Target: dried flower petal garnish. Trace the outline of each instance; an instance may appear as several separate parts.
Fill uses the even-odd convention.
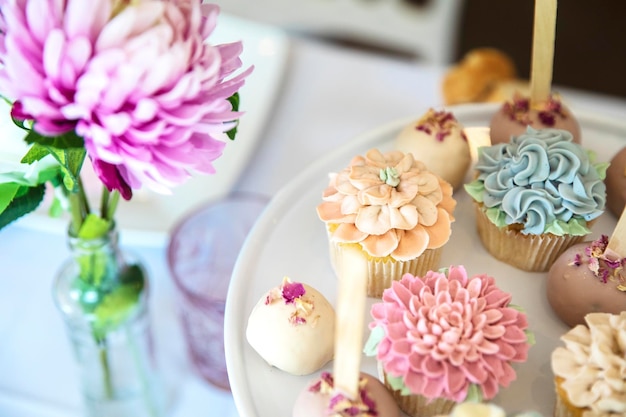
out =
[[[300,283],[292,283],[287,279],[283,281],[282,290],[282,296],[286,304],[290,304],[295,302],[295,300],[299,298],[305,294],[305,290],[304,286]]]
[[[541,104],[538,113],[538,117],[542,124],[546,126],[551,127],[555,125],[557,117],[565,119],[569,116],[562,106],[560,98],[555,95],[550,95],[547,101]],[[521,96],[519,93],[516,93],[511,101],[507,101],[503,106],[503,112],[509,116],[510,120],[514,120],[525,125],[530,124],[530,118],[528,114],[530,107],[530,98]]]
[[[454,116],[451,112],[441,111],[436,111],[431,108],[417,123],[416,130],[421,131],[429,135],[433,134],[435,131],[435,137],[437,141],[441,142],[452,133],[452,128],[456,126],[457,122]],[[467,137],[463,131],[461,134],[463,140],[467,141]]]
[[[306,293],[306,289],[302,283],[292,282],[288,277],[284,277],[281,285],[269,291],[265,300],[265,305],[271,304],[282,299],[285,305],[293,305],[295,308],[289,319],[292,324],[298,325],[307,323],[307,319],[312,313],[314,309],[314,306],[312,302],[304,300],[303,297]],[[311,324],[314,328],[319,317],[313,317]]]
[[[366,391],[367,379],[361,376],[359,380],[359,399],[353,400],[340,393],[334,392],[334,380],[332,375],[328,372],[322,372],[319,380],[318,380],[309,387],[310,392],[331,396],[329,402],[327,415],[331,417],[352,417],[357,416],[370,417],[374,417],[378,416],[378,412],[376,408],[376,404]]]
[[[606,257],[605,253],[609,240],[607,235],[602,235],[596,240],[591,242],[589,246],[585,247],[584,254],[577,253],[572,262],[568,265],[578,267],[586,264],[589,269],[601,282],[606,283],[610,281],[617,284],[617,289],[621,291],[626,291],[626,272],[624,268],[626,264],[626,258],[619,258],[615,259]]]

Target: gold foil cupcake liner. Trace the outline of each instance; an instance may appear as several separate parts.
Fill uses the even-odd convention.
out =
[[[387,381],[386,374],[382,370],[383,378],[383,382],[390,392],[401,410],[411,417],[431,417],[441,415],[448,415],[457,403],[454,401],[442,398],[435,399],[431,400],[419,394],[403,395],[398,391],[394,390]]]
[[[524,271],[533,272],[546,272],[561,254],[571,246],[583,240],[584,236],[563,235],[559,236],[548,233],[537,235],[525,235],[519,231],[511,228],[499,228],[491,222],[480,204],[474,203],[476,215],[477,230],[483,245],[491,255],[497,259]]]
[[[363,256],[368,262],[367,295],[371,297],[381,298],[384,290],[390,287],[394,280],[400,280],[403,275],[407,273],[421,277],[431,270],[435,270],[439,268],[439,263],[441,258],[442,248],[428,249],[421,255],[413,260],[405,261],[396,260],[390,257],[380,258],[371,257],[366,252],[361,249]],[[329,235],[329,248],[331,264],[337,276],[341,270],[343,257],[343,249],[348,245],[356,245],[332,242]]]
[[[556,399],[553,416],[556,417],[582,417],[584,413],[585,409],[577,407],[570,403],[567,397],[567,393],[561,386],[563,379],[557,376],[554,381],[556,390]]]

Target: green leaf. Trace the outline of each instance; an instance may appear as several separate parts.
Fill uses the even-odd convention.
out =
[[[63,178],[63,182],[66,189],[71,192],[78,192],[79,183],[78,178],[83,163],[86,155],[86,150],[83,148],[58,149],[51,147],[47,147],[49,151],[59,163],[62,168]]]
[[[37,143],[49,147],[59,149],[80,148],[84,148],[84,141],[82,137],[78,136],[74,130],[55,136],[44,136],[38,133],[34,130],[30,130],[25,138],[27,143],[32,144]]]
[[[21,159],[21,163],[31,164],[32,163],[40,160],[51,153],[48,147],[35,143],[29,149],[25,156]]]
[[[235,112],[239,110],[240,98],[238,91],[237,93],[236,91],[233,95],[228,98],[228,101],[231,103],[232,109]]]
[[[53,218],[57,218],[61,216],[64,212],[64,209],[59,198],[55,197],[52,202],[49,208],[48,212],[49,216]]]
[[[80,239],[94,239],[105,235],[111,228],[111,221],[100,218],[97,214],[90,213],[86,217],[77,235]]]
[[[16,196],[4,210],[0,214],[0,229],[1,229],[24,215],[34,211],[39,205],[43,199],[45,192],[45,187],[43,184],[33,187],[20,187],[17,191]]]
[[[144,288],[144,274],[142,269],[137,265],[131,265],[121,271],[120,278],[121,284],[103,297],[101,302],[97,306],[94,311],[96,319],[94,323],[94,332],[97,338],[104,339],[109,331],[116,328],[130,317],[135,312],[141,294]]]
[[[239,110],[240,98],[238,91],[231,96],[227,99],[231,103],[232,109],[235,112]],[[226,133],[229,138],[229,139],[234,140],[236,136],[239,123],[237,119],[235,126],[233,128],[226,132]]]
[[[8,207],[11,202],[16,196],[21,185],[14,183],[2,183],[0,186],[0,214]]]

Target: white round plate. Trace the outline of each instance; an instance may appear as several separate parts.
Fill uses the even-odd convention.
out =
[[[233,274],[226,309],[225,335],[226,357],[233,396],[241,417],[290,416],[296,396],[320,372],[307,376],[293,376],[270,366],[249,346],[245,338],[247,319],[253,307],[266,291],[280,284],[283,276],[312,285],[324,294],[334,306],[336,299],[336,278],[330,266],[325,229],[315,209],[328,182],[327,174],[344,168],[355,155],[362,154],[372,148],[391,149],[394,136],[412,119],[394,122],[361,136],[306,169],[275,196],[251,232],[241,252]],[[464,265],[470,274],[485,273],[494,276],[502,289],[513,294],[513,302],[525,308],[531,329],[536,336],[536,343],[530,350],[527,363],[516,364],[517,378],[508,388],[502,390],[493,402],[502,405],[510,413],[532,409],[551,416],[555,397],[550,362],[551,351],[560,343],[559,336],[568,330],[553,313],[546,300],[544,285],[546,273],[529,273],[518,270],[491,257],[482,246],[477,235],[470,197],[461,189],[455,192],[457,204],[451,239],[444,248],[441,266]],[[591,114],[577,114],[583,133],[583,146],[595,150],[599,161],[608,161],[626,142],[626,124]],[[465,126],[487,126],[491,115],[498,109],[493,105],[467,105],[449,108]],[[610,235],[617,221],[608,211],[595,223],[591,239],[603,234]],[[375,359],[363,356],[361,370],[376,375]],[[366,314],[366,325],[370,322],[369,306],[377,300],[369,299]],[[370,332],[364,328],[363,339],[367,338]],[[323,370],[332,371],[332,361]]]

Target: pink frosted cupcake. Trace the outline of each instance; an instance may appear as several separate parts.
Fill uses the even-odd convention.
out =
[[[371,334],[365,349],[369,356],[376,356],[384,382],[392,392],[402,410],[412,416],[427,417],[449,413],[456,404],[469,400],[476,401],[491,400],[502,387],[507,387],[517,376],[510,363],[525,361],[532,339],[525,314],[510,304],[511,295],[497,288],[494,278],[483,274],[468,277],[464,266],[451,266],[446,272],[430,271],[422,278],[407,274],[383,293],[382,302],[374,304],[371,309],[373,320],[370,324]]]
[[[406,273],[420,275],[439,267],[442,248],[449,240],[456,202],[452,197],[452,188],[450,184],[428,170],[423,163],[415,160],[412,154],[395,151],[383,153],[374,148],[364,155],[355,157],[348,167],[338,173],[330,175],[330,183],[323,194],[323,201],[317,208],[319,218],[327,225],[331,263],[336,273],[340,273],[343,263],[343,251],[350,246],[358,248],[368,263],[368,296],[380,297],[384,289],[389,287],[394,280],[398,280]]]

